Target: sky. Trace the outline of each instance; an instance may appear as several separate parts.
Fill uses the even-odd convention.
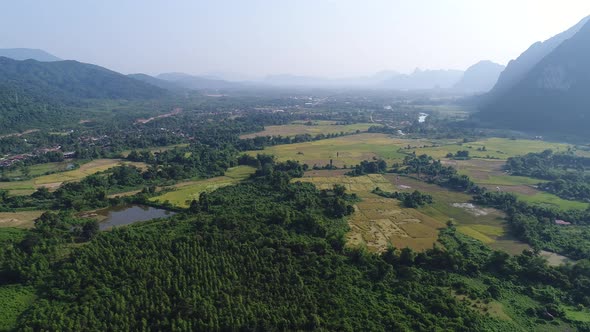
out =
[[[142,72],[153,75],[164,72],[183,72],[191,74],[224,74],[227,78],[246,79],[284,73],[310,76],[339,77],[367,75],[384,70],[410,72],[416,69],[464,69],[481,60],[490,60],[503,64],[516,57],[537,41],[545,40],[575,24],[590,13],[590,0],[266,0],[17,0],[3,0],[0,7],[0,48],[40,48],[62,58],[97,64],[124,73]]]

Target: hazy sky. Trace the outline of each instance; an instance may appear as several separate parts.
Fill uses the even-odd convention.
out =
[[[124,73],[143,72],[151,74],[173,71],[180,71],[195,74],[218,72],[228,72],[259,76],[281,73],[338,77],[367,74],[388,69],[409,72],[418,67],[425,69],[463,69],[480,60],[487,59],[504,64],[516,57],[535,41],[544,40],[570,27],[590,13],[590,0],[280,0],[25,0],[3,0],[0,7],[0,48],[22,47],[41,48],[62,58],[98,64]]]

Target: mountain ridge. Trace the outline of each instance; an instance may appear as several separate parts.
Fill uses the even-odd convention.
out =
[[[0,57],[5,57],[21,61],[30,59],[45,62],[63,61],[63,60],[41,49],[21,48],[5,48],[0,50]]]
[[[590,21],[586,21],[576,34],[564,41],[525,74],[523,78],[511,88],[486,103],[476,117],[486,122],[512,129],[583,136],[588,136],[587,128],[590,124],[590,71]]]

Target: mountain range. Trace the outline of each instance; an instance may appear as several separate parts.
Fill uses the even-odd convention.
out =
[[[235,89],[243,88],[286,87],[357,88],[409,90],[450,89],[465,93],[486,92],[497,79],[495,71],[502,66],[486,61],[472,66],[465,72],[458,70],[423,70],[417,69],[409,74],[402,74],[396,71],[386,70],[371,75],[331,79],[327,78],[286,74],[271,75],[258,79],[251,78],[238,81],[227,79],[227,74],[197,76],[178,72],[164,73],[154,76],[150,76],[142,73],[126,75],[130,78],[170,91]],[[19,49],[0,49],[0,55],[17,60],[33,59],[41,62],[60,61],[62,60],[42,50],[21,48]],[[233,80],[244,75],[231,74]]]
[[[587,17],[570,29],[542,43],[536,43],[506,67],[494,89],[487,95],[479,113],[474,116],[490,125],[542,133],[562,134],[582,136],[588,136],[588,126],[590,126],[590,69],[590,17]]]

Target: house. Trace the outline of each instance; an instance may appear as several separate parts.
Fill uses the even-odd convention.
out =
[[[555,220],[555,224],[560,225],[571,225],[571,223],[563,220]]]

